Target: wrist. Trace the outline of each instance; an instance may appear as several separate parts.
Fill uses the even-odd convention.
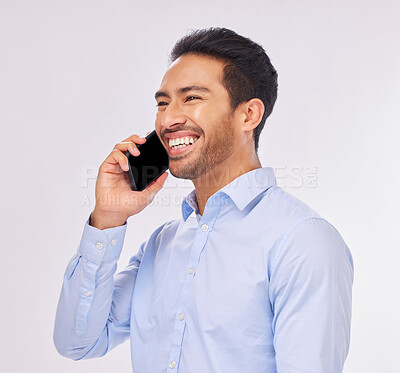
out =
[[[103,212],[95,210],[91,214],[89,218],[89,225],[101,230],[112,228],[124,225],[126,222],[127,218],[117,213],[109,212]]]

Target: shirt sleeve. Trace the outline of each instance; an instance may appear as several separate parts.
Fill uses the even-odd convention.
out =
[[[349,350],[353,275],[353,261],[350,251],[340,235],[332,225],[322,218],[308,218],[295,226],[287,233],[278,249],[273,263],[270,280],[270,299],[274,315],[272,325],[277,369],[277,373],[341,373]]]
[[[89,218],[85,225],[80,244],[76,253],[70,261],[65,271],[61,293],[57,309],[54,330],[54,343],[59,353],[64,356],[76,360],[102,356],[117,345],[129,338],[131,301],[137,273],[143,254],[144,242],[141,246],[136,256],[132,257],[127,268],[116,275],[117,262],[120,256],[127,227],[127,222],[122,226],[101,230],[89,225]]]

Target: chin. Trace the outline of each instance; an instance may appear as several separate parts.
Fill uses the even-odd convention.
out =
[[[199,177],[201,173],[198,167],[194,166],[195,167],[189,167],[185,165],[180,166],[178,165],[171,165],[172,162],[170,162],[170,166],[169,171],[174,177],[181,179],[186,179],[191,180],[195,179]]]

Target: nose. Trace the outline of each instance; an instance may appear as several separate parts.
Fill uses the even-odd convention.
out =
[[[185,123],[187,119],[184,113],[182,108],[177,101],[171,100],[164,111],[162,112],[161,121],[161,126],[167,129],[174,127],[176,125],[181,125]]]

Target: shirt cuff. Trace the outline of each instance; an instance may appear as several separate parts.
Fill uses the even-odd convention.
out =
[[[84,229],[79,247],[79,254],[88,261],[99,265],[105,262],[113,262],[119,259],[122,249],[127,226],[127,222],[121,226],[101,230],[90,225],[89,224],[89,219],[87,219]]]

